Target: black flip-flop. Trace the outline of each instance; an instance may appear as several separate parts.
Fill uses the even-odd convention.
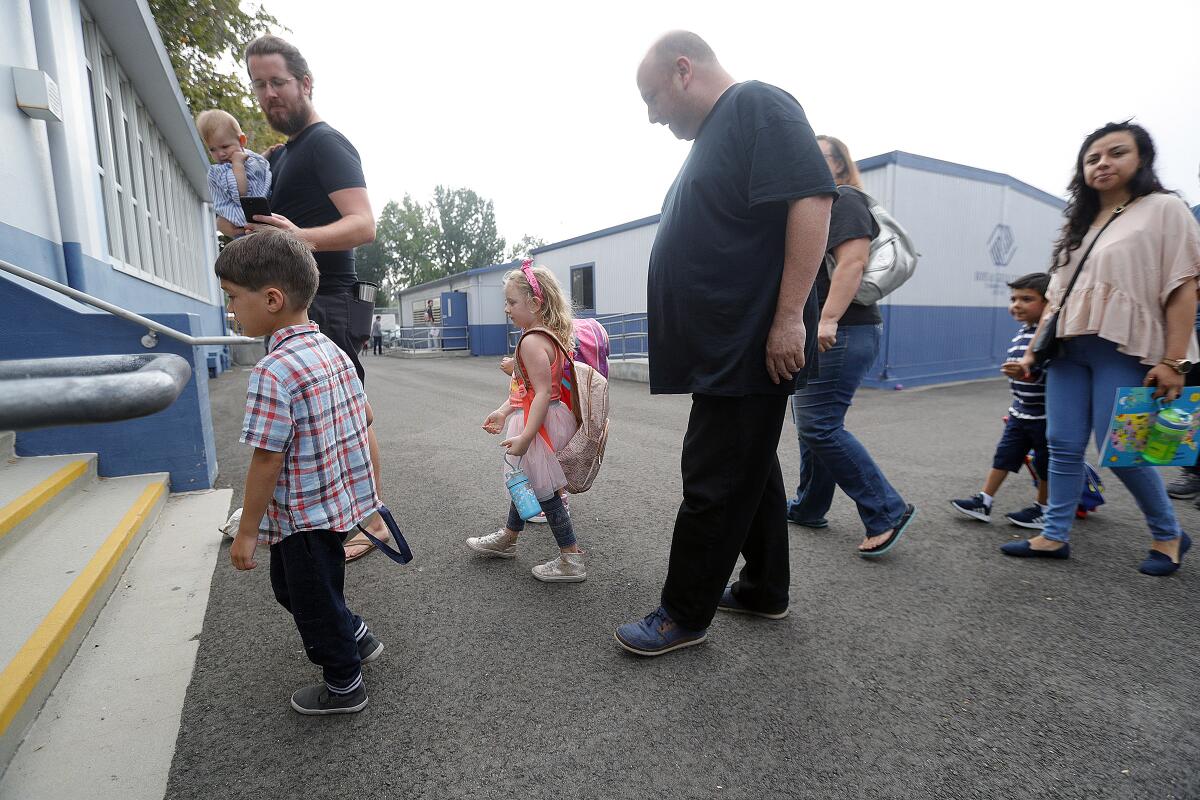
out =
[[[889,538],[882,544],[870,549],[857,551],[860,556],[866,558],[877,558],[885,554],[896,544],[916,515],[916,509],[914,505],[908,504],[904,513],[893,529]]]

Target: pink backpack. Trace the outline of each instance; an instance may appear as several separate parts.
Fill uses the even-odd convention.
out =
[[[610,350],[609,336],[603,325],[593,318],[575,318],[573,322],[573,331],[576,341],[576,345],[573,360],[581,362],[589,366],[607,379],[609,371],[608,359]]]

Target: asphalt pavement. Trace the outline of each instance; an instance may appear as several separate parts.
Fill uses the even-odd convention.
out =
[[[998,519],[988,526],[957,514],[947,500],[977,492],[988,469],[1007,403],[1007,386],[999,380],[912,391],[862,391],[847,421],[919,516],[890,555],[874,563],[855,555],[863,531],[852,502],[839,494],[823,532],[791,526],[791,616],[779,622],[718,613],[705,644],[650,660],[628,655],[613,641],[613,629],[657,606],[680,489],[679,458],[690,402],[687,396],[650,396],[645,384],[617,381],[612,384],[612,432],[605,465],[593,490],[570,500],[576,531],[588,555],[586,583],[553,585],[537,582],[528,570],[556,552],[547,526],[530,526],[513,561],[485,560],[468,552],[463,539],[499,528],[506,508],[498,441],[479,428],[506,386],[495,359],[408,360],[368,357],[368,385],[383,453],[384,494],[417,557],[404,568],[376,553],[348,567],[347,598],[387,646],[382,658],[363,668],[371,702],[360,715],[306,718],[289,709],[289,693],[318,679],[290,618],[272,599],[264,552],[257,571],[237,574],[221,549],[168,785],[167,798],[821,798],[1200,799],[1200,599],[1200,552],[1170,579],[1137,574],[1150,537],[1131,498],[1110,472],[1103,472],[1108,503],[1074,530],[1072,560],[1031,562],[1003,557],[998,545],[1026,533]],[[237,443],[248,371],[239,368],[210,383],[222,486],[232,486],[237,507],[250,449]],[[1013,476],[999,492],[996,517],[1032,502],[1029,480]],[[790,418],[778,447],[786,482],[798,477],[798,454]],[[1176,503],[1186,529],[1200,532],[1200,510]]]

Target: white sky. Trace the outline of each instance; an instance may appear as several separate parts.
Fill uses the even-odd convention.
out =
[[[467,186],[494,201],[500,232],[512,242],[527,232],[556,241],[656,213],[689,147],[663,127],[649,125],[634,82],[635,68],[651,42],[666,29],[687,28],[705,37],[734,78],[772,82],[798,97],[816,131],[841,137],[857,159],[897,149],[1009,174],[1053,194],[1063,195],[1083,136],[1106,122],[1134,116],[1156,139],[1159,177],[1193,204],[1200,203],[1200,1],[1186,0],[956,2],[839,0],[824,2],[627,2],[368,2],[364,0],[262,0],[291,32],[282,32],[303,51],[316,77],[315,104],[323,118],[347,135],[361,152],[375,213],[390,199],[430,199],[435,185]]]

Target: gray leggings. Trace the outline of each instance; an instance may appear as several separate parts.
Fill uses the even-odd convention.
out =
[[[562,549],[576,544],[576,537],[574,533],[569,513],[564,506],[560,495],[556,492],[549,500],[539,501],[541,507],[545,514],[557,544]],[[518,512],[514,504],[510,503],[506,528],[515,532],[521,532],[527,524]]]

